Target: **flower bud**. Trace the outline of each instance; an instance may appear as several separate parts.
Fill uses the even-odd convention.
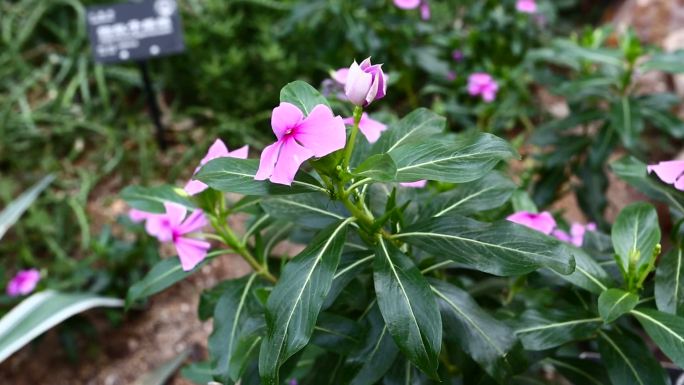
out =
[[[384,98],[386,91],[386,78],[383,72],[380,64],[372,65],[369,57],[363,61],[360,65],[355,62],[350,66],[345,85],[345,94],[352,103],[358,106],[366,106],[376,99]]]

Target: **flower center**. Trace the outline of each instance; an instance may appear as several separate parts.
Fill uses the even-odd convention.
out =
[[[292,134],[293,130],[291,127],[290,129],[289,129],[285,131],[285,135],[289,135]]]

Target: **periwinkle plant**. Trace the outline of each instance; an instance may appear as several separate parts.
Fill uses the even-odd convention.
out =
[[[611,251],[599,232],[583,233],[578,241],[552,234],[557,224],[550,214],[532,215],[536,208],[527,203],[525,218],[542,217],[551,225],[543,232],[519,224],[521,215],[509,216],[516,185],[497,168],[517,154],[506,141],[488,133],[446,134],[444,118],[421,108],[370,136],[375,142],[357,136],[366,108],[385,94],[385,74],[368,60],[349,69],[344,87],[355,108],[348,134],[343,119],[335,115],[325,97],[300,80],[284,86],[271,120],[277,141],[263,151],[259,160],[226,154],[216,157],[210,155],[193,178],[209,187],[193,196],[173,187],[128,188],[123,195],[133,207],[150,213],[147,222],[155,237],[175,244],[182,262],[166,259],[129,291],[129,305],[186,277],[213,257],[229,253],[242,256],[254,270],[247,276],[221,283],[204,294],[199,306],[200,317],[215,319],[209,346],[213,379],[222,383],[281,385],[294,377],[302,384],[384,384],[483,383],[520,384],[539,376],[541,367],[555,366],[561,373],[587,373],[619,383],[664,384],[663,372],[642,341],[629,333],[634,324],[617,318],[632,313],[659,346],[676,364],[684,364],[684,326],[679,316],[637,305],[653,264],[660,235],[648,230],[657,224],[648,206],[627,212],[613,238],[617,255],[629,254],[623,284],[596,260]],[[602,352],[602,365],[580,359],[572,343],[589,340],[581,347]],[[274,253],[275,246],[287,238],[306,247],[292,258]],[[244,231],[239,233],[229,225],[229,216],[249,214]],[[200,218],[212,225],[212,233],[199,233]],[[178,206],[194,210],[187,219],[180,218]]]

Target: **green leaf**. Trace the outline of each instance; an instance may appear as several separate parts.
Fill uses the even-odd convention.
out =
[[[614,284],[613,280],[598,262],[587,253],[583,249],[568,245],[574,258],[576,263],[575,270],[571,275],[563,275],[556,272],[552,271],[555,275],[577,286],[596,294],[600,294]]]
[[[605,323],[610,323],[614,321],[624,314],[632,310],[637,304],[640,298],[635,294],[618,289],[613,288],[602,292],[598,299],[598,310]]]
[[[456,183],[464,183],[479,179],[484,174],[493,168],[499,161],[516,156],[515,152],[506,141],[490,134],[482,133],[462,135],[452,140],[442,140],[436,139],[426,140],[416,143],[407,143],[394,149],[389,152],[397,166],[397,182],[411,182],[424,179]]]
[[[374,283],[378,304],[389,331],[395,342],[410,361],[431,377],[437,378],[438,358],[441,346],[442,325],[438,306],[427,282],[412,261],[391,243],[379,237],[374,264]]]
[[[525,311],[521,316],[517,324],[515,333],[527,350],[544,350],[556,347],[572,341],[580,340],[589,338],[594,335],[602,324],[602,319],[578,310],[579,309],[549,309],[539,310],[531,309]]]
[[[327,313],[321,313],[311,339],[311,343],[322,348],[338,354],[350,351],[360,345],[363,336],[363,332],[358,323],[350,319],[335,314]]]
[[[647,165],[633,157],[624,157],[610,165],[616,175],[650,197],[664,202],[676,209],[684,216],[684,193],[673,188],[673,187],[662,182],[655,177],[649,177],[647,173]]]
[[[659,53],[652,56],[646,61],[639,66],[641,70],[645,71],[645,72],[654,70],[672,73],[680,73],[684,72],[684,51],[679,50],[671,53]]]
[[[332,285],[325,302],[324,309],[331,306],[345,287],[363,270],[370,265],[370,263],[374,258],[374,254],[369,250],[362,250],[364,251],[349,252],[342,255],[342,261],[334,277]]]
[[[184,279],[196,271],[200,269],[203,264],[196,266],[192,271],[183,271],[179,258],[174,256],[157,262],[142,280],[132,285],[128,291],[126,301],[126,307],[130,306],[137,301],[146,298],[163,290]]]
[[[403,232],[393,236],[428,252],[448,258],[464,267],[502,276],[522,275],[536,270],[542,267],[548,267],[562,274],[569,274],[574,271],[575,262],[570,249],[562,242],[531,229],[506,221],[501,221],[490,224],[477,221],[469,218],[454,215],[447,217],[434,218],[407,227]]]
[[[499,207],[508,201],[511,197],[516,188],[515,183],[500,173],[495,171],[478,180],[460,185],[454,189],[438,195],[428,203],[427,211],[429,215],[437,217],[452,214],[468,215]]]
[[[395,181],[397,172],[396,166],[391,156],[387,154],[377,154],[369,157],[353,170],[353,175],[362,178],[369,178],[376,181],[387,182]]]
[[[327,190],[321,187],[315,179],[306,173],[299,172],[291,186],[270,183],[268,180],[262,181],[254,180],[259,164],[259,160],[255,159],[242,159],[227,157],[215,159],[204,165],[194,177],[194,178],[203,182],[215,189],[224,192],[230,192],[248,195],[268,195],[293,194],[316,191],[327,193]]]
[[[187,208],[194,209],[193,203],[187,199],[187,195],[182,189],[167,185],[153,187],[131,186],[126,187],[121,193],[121,197],[132,207],[139,210],[152,213],[166,213],[164,202],[170,202],[179,204]]]
[[[371,153],[386,153],[400,146],[410,143],[420,142],[432,136],[442,133],[446,126],[446,119],[425,108],[420,108],[413,111],[407,115],[398,122],[392,125],[382,134],[380,138],[373,147]]]
[[[649,349],[639,337],[630,334],[623,331],[622,333],[612,332],[600,332],[599,349],[603,363],[607,369],[610,378],[613,385],[624,385],[628,384],[643,385],[666,385],[670,384],[665,371],[650,353]]]
[[[620,134],[622,141],[627,148],[635,148],[639,135],[644,130],[643,120],[637,105],[628,97],[624,96],[615,102],[611,108],[610,117],[611,126]]]
[[[609,384],[608,376],[603,365],[599,363],[586,359],[563,357],[558,357],[554,358],[547,358],[542,362],[547,362],[553,365],[566,379],[570,380],[572,384],[595,385],[605,385]]]
[[[648,203],[640,202],[636,202],[626,207],[618,214],[611,234],[613,246],[620,266],[622,271],[626,273],[630,271],[630,260],[635,261],[636,272],[640,271],[644,266],[649,264],[661,237],[657,213],[654,207]]]
[[[639,321],[648,334],[663,352],[676,364],[680,367],[684,367],[684,318],[670,314],[651,309],[644,308],[642,309],[631,310],[631,314],[635,316]]]
[[[278,369],[284,362],[307,344],[314,330],[317,318],[331,285],[346,239],[347,225],[351,223],[349,219],[332,225],[318,234],[310,243],[308,247],[286,264],[282,274],[268,299],[266,313],[267,333],[261,345],[259,361],[259,372],[265,385],[279,385]]]
[[[297,223],[303,226],[311,228],[323,228],[333,223],[344,219],[349,216],[344,206],[337,202],[331,200],[327,197],[317,193],[308,193],[285,197],[273,197],[265,199],[260,203],[265,212],[273,217]]]
[[[438,296],[445,332],[445,337],[459,343],[462,349],[472,357],[488,374],[501,383],[514,374],[525,369],[525,361],[520,342],[516,337],[512,329],[505,324],[495,319],[481,308],[467,293],[443,281],[431,280],[432,291]]]
[[[297,80],[286,85],[280,90],[280,102],[286,102],[296,105],[303,113],[307,117],[316,105],[321,104],[329,106],[327,99],[320,94],[320,92],[304,81]]]
[[[392,365],[395,359],[398,355],[399,351],[390,334],[387,326],[382,318],[377,306],[374,306],[368,314],[369,327],[367,329],[366,337],[360,349],[349,357],[348,362],[351,365],[358,368],[355,375],[350,381],[350,385],[372,385],[382,378]]]
[[[178,369],[187,358],[189,355],[189,351],[185,351],[171,359],[165,362],[150,372],[145,374],[136,380],[132,385],[164,385]]]
[[[228,281],[214,311],[214,330],[209,338],[208,346],[213,362],[214,374],[217,380],[225,384],[231,384],[239,380],[253,354],[257,351],[265,326],[262,306],[254,293],[254,289],[260,286],[256,279],[257,275],[253,273],[239,279]]]
[[[213,381],[213,371],[211,363],[207,362],[197,362],[185,366],[181,369],[181,373],[182,377],[190,381],[195,384],[202,385],[208,384],[209,382]]]
[[[680,248],[674,248],[660,258],[660,261],[656,270],[655,281],[655,299],[657,307],[662,312],[679,315],[684,315],[684,251]]]
[[[42,178],[42,179],[11,202],[0,212],[0,238],[1,240],[7,231],[20,217],[30,206],[37,198],[39,195],[54,179],[54,175],[49,175]]]
[[[52,291],[43,291],[32,295],[25,299],[6,314],[0,320],[0,362],[2,362],[12,354],[49,329],[74,315],[96,307],[120,307],[124,304],[122,300],[114,298],[82,293],[63,293]]]

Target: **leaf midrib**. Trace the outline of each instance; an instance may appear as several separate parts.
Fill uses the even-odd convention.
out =
[[[231,330],[229,343],[228,346],[228,350],[227,373],[230,373],[231,359],[233,352],[232,350],[233,348],[237,327],[246,299],[248,293],[255,278],[256,278],[256,274],[252,273],[246,284],[241,296],[237,309]]]
[[[641,385],[646,385],[641,379],[637,371],[628,358],[608,335],[600,331],[599,332],[600,334],[611,346],[620,356],[626,363],[634,376]]]

